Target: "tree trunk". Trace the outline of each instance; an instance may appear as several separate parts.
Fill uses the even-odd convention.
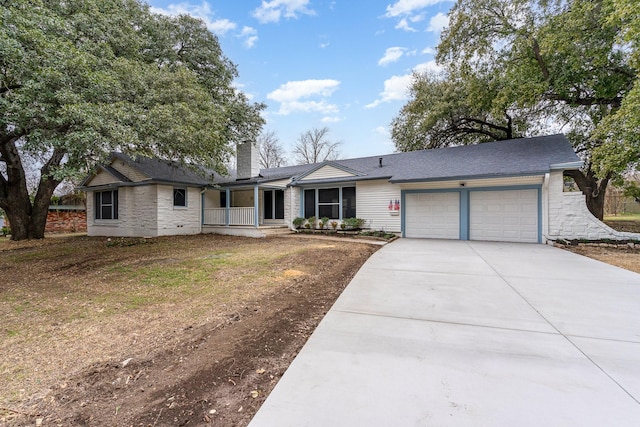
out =
[[[610,179],[610,175],[602,179],[597,178],[590,167],[586,171],[576,170],[566,171],[565,175],[573,178],[578,187],[586,197],[586,204],[588,209],[594,216],[600,220],[603,220],[604,214],[605,196],[608,183]]]
[[[41,167],[41,177],[38,189],[32,204],[27,188],[25,174],[19,151],[16,147],[16,142],[21,136],[17,136],[0,138],[0,160],[6,164],[6,178],[0,173],[0,207],[6,212],[11,230],[11,240],[40,239],[44,237],[49,204],[54,191],[60,182],[51,177],[53,169],[60,165],[65,153],[61,150],[54,149],[51,158]]]

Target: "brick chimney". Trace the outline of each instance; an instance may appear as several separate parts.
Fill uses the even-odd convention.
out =
[[[255,142],[246,142],[237,144],[237,180],[248,179],[258,176],[260,170],[259,165],[258,148]]]

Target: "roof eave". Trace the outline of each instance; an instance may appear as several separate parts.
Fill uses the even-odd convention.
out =
[[[434,182],[445,181],[466,180],[488,179],[495,178],[508,178],[530,176],[542,176],[550,171],[546,170],[541,171],[537,171],[522,173],[500,174],[471,175],[465,175],[446,177],[423,178],[403,179],[390,179],[389,182],[395,184],[422,182]]]

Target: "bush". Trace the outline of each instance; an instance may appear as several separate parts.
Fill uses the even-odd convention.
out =
[[[304,222],[305,220],[306,219],[299,217],[297,217],[293,219],[292,223],[296,229],[300,228]]]
[[[327,226],[330,219],[327,217],[322,217],[320,220],[319,224],[319,228],[322,229],[326,226]]]
[[[307,219],[307,223],[311,229],[315,229],[316,225],[316,218],[317,217],[313,216]],[[305,228],[307,228],[306,225]]]
[[[352,229],[360,229],[366,224],[366,220],[359,218],[347,218],[343,220],[343,222],[347,228]]]

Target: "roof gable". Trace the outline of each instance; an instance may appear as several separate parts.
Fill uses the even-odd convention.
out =
[[[349,177],[354,177],[363,175],[357,171],[343,165],[338,162],[324,162],[316,165],[307,171],[299,175],[295,179],[295,181],[306,181],[324,179],[342,178]]]
[[[110,166],[105,166],[99,165],[95,173],[90,175],[82,182],[81,186],[99,186],[127,182],[132,182],[129,178],[125,176],[116,169]]]

